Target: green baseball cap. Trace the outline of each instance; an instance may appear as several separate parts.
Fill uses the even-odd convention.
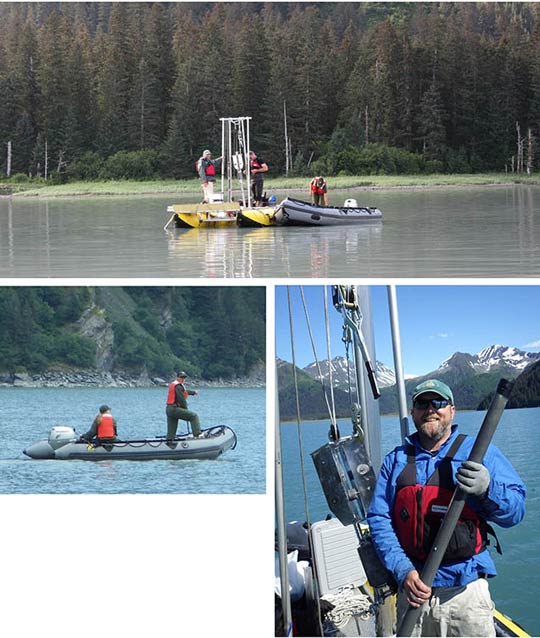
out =
[[[443,382],[437,379],[429,379],[418,384],[414,389],[412,399],[413,402],[422,394],[430,392],[438,395],[454,404],[453,394],[450,388]]]

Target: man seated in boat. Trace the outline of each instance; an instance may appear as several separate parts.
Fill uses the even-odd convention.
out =
[[[111,408],[107,405],[103,405],[99,408],[99,412],[94,420],[89,431],[81,436],[81,440],[86,441],[98,440],[101,442],[111,442],[117,440],[117,425],[115,420],[111,413]]]
[[[406,442],[385,456],[368,513],[368,520],[374,545],[383,563],[393,574],[399,586],[398,599],[398,626],[409,606],[422,609],[411,636],[495,636],[493,613],[494,607],[489,592],[488,579],[496,575],[495,564],[487,549],[487,532],[493,533],[489,521],[506,528],[519,524],[525,513],[525,486],[516,471],[498,448],[490,444],[481,464],[468,460],[475,438],[459,434],[457,425],[453,423],[455,409],[453,393],[446,384],[435,378],[420,383],[413,392],[411,413],[417,432],[406,438]],[[457,485],[467,494],[466,504],[433,581],[433,590],[422,581],[420,575]]]
[[[325,179],[321,176],[317,176],[312,179],[310,186],[311,196],[311,201],[314,205],[321,206],[328,206],[328,194],[327,183]]]

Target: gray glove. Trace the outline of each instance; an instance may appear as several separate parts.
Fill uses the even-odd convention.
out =
[[[458,469],[456,478],[459,486],[466,494],[476,496],[481,498],[486,496],[490,481],[490,474],[487,468],[483,465],[466,459]]]

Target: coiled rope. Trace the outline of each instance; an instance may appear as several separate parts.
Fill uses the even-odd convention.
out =
[[[330,636],[343,635],[338,631],[346,626],[352,617],[360,616],[363,620],[367,620],[373,613],[373,606],[370,598],[352,585],[341,588],[336,594],[326,594],[323,599],[335,606],[330,611],[326,613],[324,624],[323,623],[324,636]]]

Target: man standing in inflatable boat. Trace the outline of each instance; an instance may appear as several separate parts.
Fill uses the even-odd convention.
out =
[[[496,446],[490,445],[481,464],[467,460],[475,439],[458,433],[458,426],[453,423],[455,408],[453,393],[445,383],[434,379],[421,382],[413,392],[411,413],[417,432],[407,437],[406,444],[395,448],[384,459],[368,514],[368,520],[375,548],[384,565],[391,571],[399,584],[398,601],[398,624],[409,606],[422,608],[412,636],[495,636],[492,602],[487,579],[496,575],[495,565],[487,549],[487,533],[493,533],[489,521],[506,528],[518,524],[525,514],[525,486],[516,471]],[[456,483],[467,495],[467,501],[431,588],[421,581],[420,573],[450,502]]]
[[[193,436],[198,437],[201,435],[201,430],[199,416],[194,412],[188,409],[187,397],[197,395],[199,391],[193,390],[187,390],[184,385],[187,377],[187,373],[182,371],[177,373],[176,380],[169,384],[166,405],[167,427],[167,440],[173,440],[176,436],[179,419],[189,421],[192,430]]]

